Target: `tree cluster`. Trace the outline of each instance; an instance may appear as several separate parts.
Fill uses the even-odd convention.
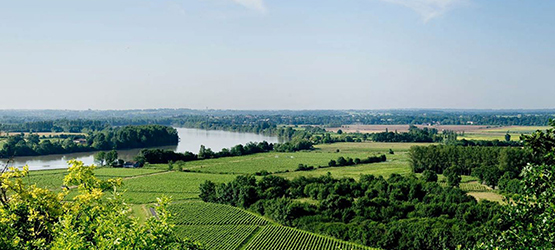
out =
[[[251,142],[244,145],[239,144],[229,149],[225,148],[218,152],[213,152],[211,149],[201,145],[198,155],[191,152],[178,153],[170,150],[154,149],[144,149],[140,152],[139,157],[146,162],[153,164],[182,161],[184,162],[197,160],[218,158],[236,156],[247,155],[270,151],[274,149],[274,144],[265,141],[257,143]]]
[[[77,135],[58,140],[42,139],[36,134],[20,135],[9,136],[0,149],[0,158],[5,158],[17,156],[30,156],[69,153],[102,150],[123,149],[149,147],[169,145],[176,145],[179,140],[177,132],[174,128],[160,125],[142,125],[138,126],[129,126],[113,128],[108,128],[101,131],[93,131],[86,135],[86,141],[84,144],[74,142],[74,140],[84,137],[83,135]]]
[[[371,134],[371,139],[376,142],[441,142],[445,139],[443,138],[448,135],[448,132],[444,132],[443,134],[439,134],[437,129],[433,128],[423,128],[421,129],[410,124],[408,132],[400,132],[402,133],[388,131],[379,133],[375,133]]]
[[[362,159],[358,158],[353,159],[349,157],[346,158],[341,156],[336,160],[331,160],[327,163],[329,167],[344,166],[350,166],[360,164],[366,164],[373,163],[384,162],[388,159],[386,157],[383,153],[382,155],[376,156],[371,156]]]
[[[4,124],[0,124],[0,131],[9,132],[55,132],[78,133],[85,133],[91,131],[95,131],[102,130],[111,126],[106,121],[94,120],[87,120],[79,119],[73,120],[63,119],[59,119],[60,120],[40,121],[28,122],[20,123]]]
[[[526,164],[533,161],[531,153],[525,149],[513,147],[482,147],[478,146],[474,147],[435,145],[429,146],[414,146],[410,148],[409,153],[411,167],[414,173],[421,173],[426,170],[430,170],[440,174],[447,173],[451,175],[470,175],[478,177],[481,181],[492,187],[499,186],[501,179],[505,185],[507,181],[517,178]]]

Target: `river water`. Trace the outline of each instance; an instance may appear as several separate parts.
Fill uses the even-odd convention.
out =
[[[176,128],[181,141],[176,146],[156,147],[171,150],[178,152],[182,152],[189,151],[197,154],[201,145],[211,148],[215,153],[224,148],[229,148],[238,144],[245,144],[249,142],[257,142],[266,141],[272,143],[278,142],[277,137],[267,136],[251,133],[245,133],[211,130],[207,130],[184,128]],[[38,156],[24,157],[19,157],[15,158],[13,163],[10,163],[11,166],[21,166],[28,165],[30,170],[52,169],[61,168],[67,168],[67,160],[75,159],[83,162],[87,165],[94,164],[94,152],[87,152],[85,153],[78,153]],[[130,150],[118,150],[119,159],[130,160],[138,154],[141,149],[132,149]],[[1,162],[6,163],[3,159]]]

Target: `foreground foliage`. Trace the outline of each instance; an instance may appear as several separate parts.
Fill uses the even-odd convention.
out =
[[[537,163],[526,166],[522,173],[522,179],[520,183],[523,187],[520,193],[507,197],[508,204],[505,208],[499,223],[503,227],[499,230],[490,232],[488,237],[480,246],[480,248],[489,249],[555,249],[555,121],[549,122],[552,127],[544,132],[538,131],[529,136],[522,136],[526,144]]]
[[[66,191],[58,193],[31,185],[25,185],[23,179],[29,174],[28,167],[21,170],[14,168],[5,169],[0,176],[0,249],[144,249],[198,249],[200,245],[178,238],[173,232],[173,225],[169,222],[170,216],[166,208],[169,200],[165,198],[160,199],[156,208],[157,218],[149,218],[144,225],[130,216],[131,211],[121,198],[118,188],[121,184],[121,179],[100,180],[93,175],[94,166],[84,166],[82,162],[70,161],[70,166],[64,181]],[[68,193],[67,187],[77,188],[78,194],[69,202],[62,202]]]

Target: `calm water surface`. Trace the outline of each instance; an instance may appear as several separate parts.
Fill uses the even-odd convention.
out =
[[[164,149],[173,150],[177,152],[183,152],[188,151],[198,153],[201,144],[217,152],[224,148],[229,148],[238,144],[245,144],[249,142],[256,142],[267,141],[273,143],[279,142],[277,137],[265,136],[252,133],[243,133],[222,131],[181,128],[176,128],[181,141],[177,146],[157,147]],[[87,152],[85,153],[79,153],[39,156],[25,157],[16,157],[14,163],[9,165],[20,166],[28,165],[31,170],[35,170],[61,168],[66,168],[68,160],[74,159],[82,161],[87,165],[93,164],[94,160],[93,156],[96,152]],[[118,150],[118,155],[120,159],[130,160],[139,153],[140,149],[133,149],[131,150]],[[0,161],[3,163],[6,161]]]

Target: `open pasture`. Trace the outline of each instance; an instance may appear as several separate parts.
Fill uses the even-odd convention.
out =
[[[341,156],[346,158],[349,157],[353,159],[358,158],[362,159],[371,156],[382,154],[387,154],[388,159],[399,159],[404,157],[402,152],[406,152],[411,146],[418,145],[428,145],[430,144],[407,143],[380,143],[368,142],[366,143],[337,143],[333,144],[317,145],[314,151],[305,152],[283,153],[274,152],[227,158],[212,159],[200,161],[187,162],[182,166],[186,169],[198,172],[208,173],[245,174],[252,174],[262,171],[266,171],[274,173],[287,171],[291,172],[295,170],[299,164],[303,164],[316,167],[321,166],[327,166],[330,160],[336,160]],[[388,152],[391,149],[400,154],[389,155]]]
[[[394,173],[403,175],[410,174],[411,170],[408,164],[408,160],[404,153],[400,153],[393,155],[387,155],[388,159],[386,162],[367,164],[363,164],[351,166],[335,167],[321,168],[311,171],[298,171],[275,174],[275,175],[284,177],[289,179],[293,179],[297,177],[304,176],[318,177],[330,173],[335,178],[340,178],[345,177],[357,179],[362,175],[367,175],[369,174],[377,176],[383,176],[387,178]]]
[[[405,152],[409,150],[413,146],[426,146],[434,144],[432,143],[403,143],[381,142],[356,142],[346,142],[344,143],[339,143],[327,144],[315,145],[315,152],[326,152],[326,153],[339,151],[341,153],[360,153],[387,154],[391,148],[395,152]]]
[[[67,169],[54,169],[50,170],[30,171],[27,180],[29,184],[35,184],[39,187],[46,188],[53,190],[59,190],[63,183],[63,178],[67,173]],[[101,179],[126,178],[130,178],[163,172],[165,170],[156,169],[152,169],[142,168],[136,169],[114,168],[103,167],[101,168],[96,168],[94,172],[97,177]]]

